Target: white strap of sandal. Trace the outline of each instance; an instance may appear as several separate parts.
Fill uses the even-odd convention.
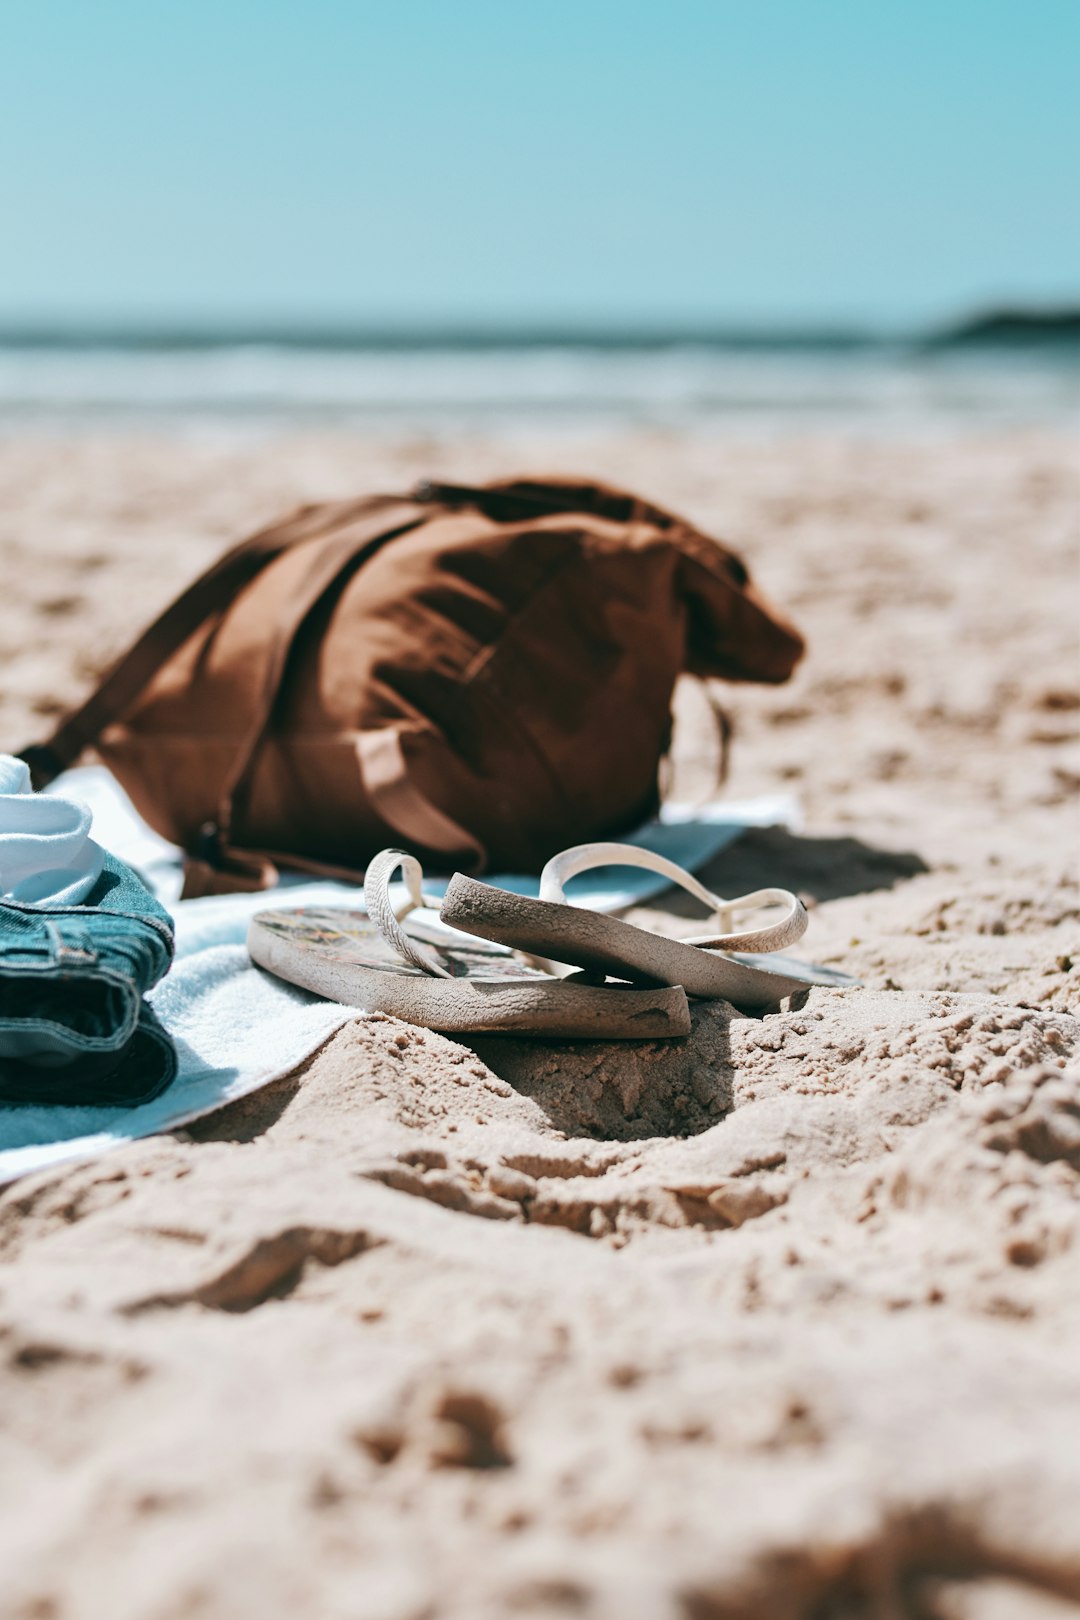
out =
[[[384,941],[410,963],[426,973],[440,977],[453,977],[432,953],[407,934],[401,923],[410,912],[419,907],[440,905],[437,898],[425,898],[422,891],[422,867],[416,857],[398,849],[389,849],[381,852],[368,863],[364,880],[364,898],[368,914]],[[399,868],[406,886],[408,902],[395,908],[389,892],[391,881]]]
[[[577,845],[556,855],[544,866],[540,882],[540,900],[566,904],[565,883],[578,874],[604,866],[632,866],[654,871],[685,890],[714,911],[719,931],[683,941],[704,948],[744,950],[750,952],[764,952],[782,949],[802,938],[808,924],[807,912],[798,897],[786,889],[766,888],[727,901],[711,892],[690,873],[665,857],[640,847],[610,842]],[[734,931],[733,912],[783,905],[785,914],[773,924],[753,930]]]

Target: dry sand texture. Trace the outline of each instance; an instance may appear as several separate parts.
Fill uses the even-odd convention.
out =
[[[203,442],[10,443],[0,449],[5,672],[0,741],[17,745],[222,543],[293,500],[402,483],[430,470],[476,477],[521,467],[578,466],[637,485],[735,541],[808,632],[812,655],[789,689],[737,693],[733,793],[793,787],[804,799],[806,834],[754,833],[713,864],[713,887],[789,883],[815,902],[808,948],[863,975],[863,991],[810,993],[804,1005],[760,1021],[705,1007],[690,1040],[668,1047],[462,1045],[376,1017],[346,1028],[301,1072],[195,1129],[17,1185],[0,1200],[0,1611],[19,1620],[506,1620],[1048,1620],[1080,1615],[1080,926],[1076,895],[1078,748],[1076,444],[1055,435],[890,442],[682,440],[642,435],[590,444],[387,445],[326,439],[232,448]],[[681,737],[683,782],[702,775],[709,742],[692,692]],[[653,924],[693,931],[691,913],[671,901]]]

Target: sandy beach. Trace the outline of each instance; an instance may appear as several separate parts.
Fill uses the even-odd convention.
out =
[[[760,1020],[702,1005],[690,1039],[665,1045],[541,1045],[489,1038],[465,1045],[376,1016],[351,1023],[298,1072],[193,1128],[15,1184],[0,1196],[0,1614],[9,1620],[847,1620],[1052,1620],[1080,1614],[1080,673],[1077,665],[1079,481],[1075,434],[1049,429],[930,435],[626,433],[391,440],[357,435],[14,437],[0,442],[0,592],[5,608],[0,748],[18,747],[46,729],[154,612],[227,544],[297,501],[409,486],[416,478],[580,469],[639,489],[732,543],[807,635],[809,656],[786,688],[726,691],[735,729],[728,794],[794,793],[802,830],[749,832],[703,874],[719,893],[785,884],[812,908],[805,952],[864,981]],[[709,791],[716,745],[699,692],[680,692],[675,781],[682,794]],[[668,895],[646,914],[651,927],[692,934],[694,912]]]

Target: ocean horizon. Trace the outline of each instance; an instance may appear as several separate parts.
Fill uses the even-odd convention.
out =
[[[326,428],[392,434],[639,428],[765,430],[819,426],[888,431],[940,426],[1035,426],[1075,420],[1080,409],[1080,320],[1073,311],[1050,316],[1001,313],[937,331],[901,333],[842,326],[708,327],[372,327],[257,323],[157,324],[27,323],[0,328],[0,432],[171,431],[271,431]]]

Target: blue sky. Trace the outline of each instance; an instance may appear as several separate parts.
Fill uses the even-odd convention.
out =
[[[10,0],[0,11],[0,318],[471,321],[928,320],[997,300],[1048,300],[1080,295],[1079,0],[459,0]]]

